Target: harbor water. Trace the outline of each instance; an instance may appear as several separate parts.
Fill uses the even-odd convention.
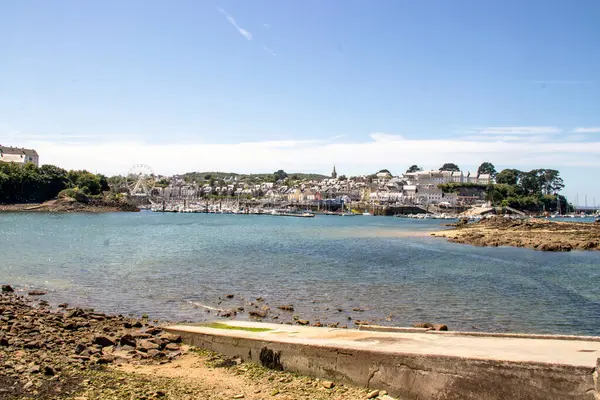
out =
[[[22,290],[33,288],[47,290],[50,302],[63,302],[111,313],[142,315],[174,321],[201,321],[215,318],[215,309],[245,307],[235,318],[245,319],[256,298],[261,297],[275,310],[277,305],[294,304],[294,314],[309,321],[352,326],[355,320],[391,325],[408,326],[418,322],[446,323],[452,330],[465,330],[600,335],[600,252],[547,253],[517,248],[480,248],[452,243],[428,236],[428,232],[443,229],[444,220],[416,220],[387,217],[354,216],[348,217],[319,215],[315,218],[283,218],[263,215],[174,214],[143,212],[137,213],[81,214],[0,213],[0,281]],[[290,322],[293,313],[283,314],[277,321]],[[234,299],[225,299],[225,294],[234,294]]]

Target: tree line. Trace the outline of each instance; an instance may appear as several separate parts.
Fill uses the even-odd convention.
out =
[[[0,203],[8,204],[19,203],[38,203],[56,198],[62,190],[71,189],[71,193],[81,193],[88,196],[99,195],[106,191],[110,190],[107,178],[103,175],[93,173],[83,170],[67,170],[51,165],[45,165],[38,167],[32,163],[22,164],[0,162]]]

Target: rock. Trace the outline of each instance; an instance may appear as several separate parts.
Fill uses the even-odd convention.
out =
[[[108,338],[104,336],[95,336],[93,340],[93,344],[99,345],[102,347],[114,346],[115,344],[115,342]]]
[[[104,354],[106,355],[102,355],[96,362],[98,364],[108,364],[112,363],[115,359],[115,356],[108,354]]]
[[[167,332],[166,332],[161,335],[158,337],[162,340],[164,340],[173,343],[180,343],[182,340],[181,336],[179,335]]]
[[[314,324],[312,325],[315,327],[323,327],[323,324],[320,322],[318,321]]]
[[[136,348],[141,351],[146,352],[153,349],[157,350],[159,349],[159,345],[150,341],[146,339],[142,339],[137,342],[137,344]]]
[[[383,390],[382,389],[379,393],[380,396],[385,396],[389,393],[387,391]]]
[[[80,343],[78,343],[74,351],[77,355],[81,354],[83,351],[87,350],[87,348],[84,344]]]
[[[119,340],[119,344],[122,346],[127,346],[136,347],[136,339],[130,334],[124,334]]]
[[[447,325],[443,324],[434,324],[433,327],[436,331],[448,331],[448,329]]]
[[[297,322],[296,323],[300,325],[308,325],[311,323],[307,320],[299,319],[295,321]]]
[[[14,289],[9,285],[5,284],[3,285],[2,286],[2,290],[1,288],[2,293],[10,293],[14,292]]]
[[[172,351],[176,351],[180,349],[179,345],[175,343],[170,343],[165,346],[166,351],[167,350]]]
[[[293,305],[283,305],[276,307],[281,310],[293,312],[294,310],[294,309]]]
[[[45,366],[43,370],[44,375],[47,376],[54,376],[55,374],[55,372],[53,368],[49,366]]]
[[[421,328],[432,329],[434,328],[433,324],[429,323],[417,323],[412,326],[416,328]]]
[[[11,344],[10,343],[9,339],[3,336],[0,336],[0,347],[7,347]]]
[[[68,307],[68,304],[66,303],[62,303],[58,305],[58,308],[62,308],[64,309]]]
[[[147,333],[151,335],[157,335],[163,332],[161,328],[155,327],[153,327],[148,329],[147,328],[146,333]]]
[[[263,318],[267,316],[267,312],[264,310],[253,310],[249,312],[249,314],[250,316],[258,318]]]
[[[354,324],[358,326],[366,325],[370,325],[372,324],[368,321],[358,320],[354,320]]]
[[[379,390],[373,390],[367,394],[367,399],[373,399],[379,396]]]
[[[386,394],[387,395],[383,395],[378,398],[381,400],[396,400],[390,396]]]
[[[233,399],[243,399],[245,396],[242,394],[238,394],[234,396]]]
[[[365,310],[359,307],[356,307],[351,310],[353,311],[358,312],[362,312]]]
[[[219,314],[219,316],[225,318],[229,318],[234,316],[237,314],[235,310],[225,310]]]
[[[41,371],[41,367],[39,365],[35,365],[31,367],[26,371],[31,374],[37,373],[40,373]]]
[[[336,385],[333,382],[329,381],[322,381],[322,386],[327,389],[331,389]]]
[[[227,294],[224,296],[228,299],[230,299],[234,298],[234,294]]]
[[[263,305],[261,308],[261,310],[265,311],[269,311],[270,309],[271,308],[267,305]]]
[[[37,290],[32,290],[28,292],[29,297],[30,296],[41,296],[46,294],[46,292],[45,291]]]

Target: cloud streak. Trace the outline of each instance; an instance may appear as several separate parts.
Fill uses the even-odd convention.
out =
[[[579,127],[575,129],[574,128],[573,133],[600,133],[600,127]]]
[[[228,22],[243,36],[248,40],[251,41],[252,39],[252,33],[240,27],[232,16],[227,13],[224,9],[220,8],[219,11],[221,13],[225,16]]]
[[[515,126],[511,127],[488,127],[480,130],[478,133],[482,135],[528,135],[551,134],[557,134],[562,132],[562,129],[556,127],[548,126]]]

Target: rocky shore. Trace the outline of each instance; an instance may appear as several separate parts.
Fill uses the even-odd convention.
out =
[[[78,212],[93,213],[116,212],[136,212],[140,209],[136,206],[122,201],[99,199],[90,199],[85,202],[81,202],[70,198],[62,198],[48,201],[40,204],[12,204],[4,205],[0,204],[0,212],[50,212],[69,213]]]
[[[479,246],[490,246],[494,247],[501,246],[524,247],[542,251],[552,251],[556,252],[576,250],[600,250],[600,223],[557,222],[540,219],[514,219],[499,217],[484,218],[476,223],[459,223],[455,225],[455,229],[431,233],[433,236],[447,238],[450,242],[468,244]]]
[[[151,322],[146,318],[107,315],[90,309],[72,308],[63,303],[53,310],[43,298],[44,291],[30,291],[27,296],[17,295],[9,285],[3,285],[0,295],[0,400],[17,399],[52,399],[67,398],[81,400],[104,399],[264,399],[268,398],[289,399],[364,399],[369,398],[392,399],[383,392],[348,387],[341,384],[298,376],[280,371],[274,371],[189,347],[181,343],[181,337],[163,331],[157,322]]]

